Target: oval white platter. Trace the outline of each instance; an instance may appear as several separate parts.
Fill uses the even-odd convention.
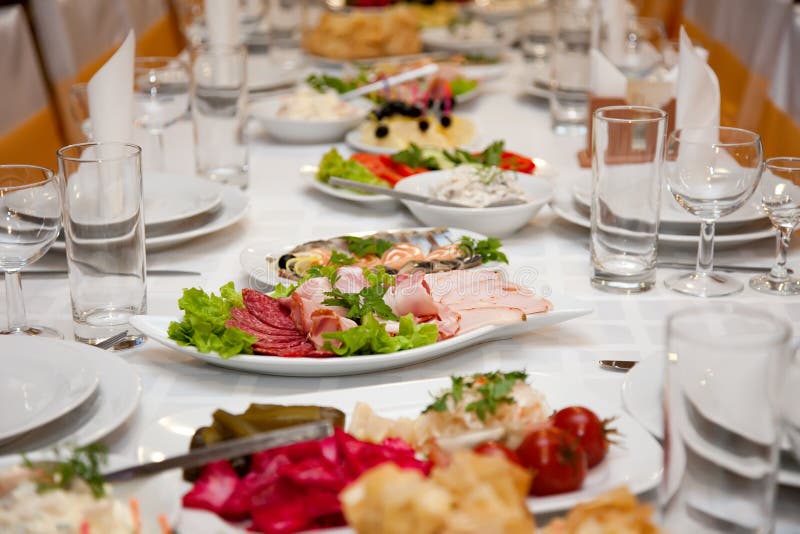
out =
[[[176,317],[143,315],[135,316],[131,319],[131,325],[155,341],[169,348],[210,364],[226,368],[256,373],[286,376],[306,376],[315,377],[353,375],[397,368],[431,360],[464,348],[494,340],[509,338],[541,329],[591,313],[592,309],[582,307],[552,298],[554,309],[545,313],[528,315],[526,321],[498,326],[488,326],[426,346],[394,353],[346,357],[314,358],[301,357],[293,358],[258,355],[241,355],[224,359],[213,353],[201,353],[194,347],[179,345],[168,337],[167,330],[170,322],[180,320]]]
[[[528,498],[528,505],[535,514],[565,510],[608,490],[624,485],[636,493],[648,491],[657,485],[661,477],[662,450],[657,441],[631,417],[614,409],[616,403],[598,397],[578,378],[549,375],[532,375],[528,381],[546,396],[549,406],[557,408],[573,405],[587,406],[604,418],[616,416],[615,426],[623,437],[621,446],[612,446],[603,462],[591,470],[580,490],[559,495]],[[182,453],[187,450],[190,437],[186,430],[208,425],[213,411],[218,408],[234,413],[242,412],[252,402],[292,405],[315,405],[335,407],[345,412],[349,418],[357,401],[368,403],[381,417],[415,417],[430,402],[431,394],[451,384],[449,378],[434,378],[424,380],[405,382],[288,396],[255,398],[244,401],[223,401],[221,405],[216,405],[194,409],[163,417],[143,432],[136,451],[140,461],[149,461],[160,457]]]

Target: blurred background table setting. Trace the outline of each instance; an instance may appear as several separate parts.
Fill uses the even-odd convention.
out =
[[[800,219],[800,5],[786,0],[743,1],[703,0],[141,0],[21,0],[0,4],[0,71],[9,82],[0,101],[0,300],[0,355],[9,371],[0,375],[0,485],[0,531],[51,532],[60,519],[68,532],[111,532],[110,524],[140,532],[411,532],[511,532],[582,533],[595,524],[610,532],[800,532],[800,417],[797,324],[800,319],[800,258],[791,239]],[[275,437],[282,447],[213,463],[190,458],[240,443],[232,440],[311,423],[326,430],[318,440]],[[191,453],[183,467],[102,487],[102,473]]]

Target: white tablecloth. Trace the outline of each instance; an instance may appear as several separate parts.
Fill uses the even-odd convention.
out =
[[[144,387],[140,409],[129,423],[111,437],[112,451],[133,456],[144,431],[160,417],[202,405],[212,411],[222,400],[234,397],[258,402],[270,397],[490,370],[526,368],[530,372],[584,377],[586,386],[607,398],[618,400],[623,375],[598,368],[599,359],[636,359],[660,355],[665,316],[682,307],[711,305],[707,302],[666,291],[660,282],[670,271],[659,272],[659,287],[643,295],[625,297],[598,292],[589,286],[588,232],[557,219],[547,208],[521,232],[503,241],[513,270],[528,268],[534,286],[541,294],[564,295],[595,309],[594,314],[537,333],[466,349],[428,363],[369,375],[323,378],[289,378],[240,373],[206,365],[151,342],[122,355],[141,375]],[[148,281],[148,312],[155,314],[178,314],[176,303],[182,287],[199,286],[212,290],[233,279],[239,288],[248,284],[248,278],[239,265],[239,251],[252,242],[276,240],[300,242],[322,236],[354,231],[418,225],[406,211],[375,213],[309,189],[297,173],[302,164],[317,162],[328,146],[280,146],[259,135],[251,143],[250,211],[244,221],[228,230],[169,250],[148,255],[148,267],[199,270],[203,276],[179,278],[151,277]],[[508,149],[546,159],[567,176],[577,167],[575,155],[584,139],[556,137],[551,132],[546,104],[518,94],[518,72],[512,72],[506,79],[493,83],[486,94],[461,110],[477,119],[482,140],[505,139]],[[71,326],[67,279],[24,279],[27,312],[31,323],[54,325],[69,335]],[[800,298],[764,297],[746,288],[742,294],[724,300],[759,306],[796,323],[800,320]],[[191,125],[181,122],[168,132],[168,165],[171,169],[192,171]],[[774,243],[770,240],[733,250],[718,251],[718,261],[770,265]],[[782,532],[800,532],[800,491],[781,490]],[[665,251],[672,258],[693,261],[695,249]],[[63,265],[63,254],[50,254],[35,267]],[[793,265],[800,267],[800,259],[795,253]]]

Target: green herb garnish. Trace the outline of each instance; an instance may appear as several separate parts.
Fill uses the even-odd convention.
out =
[[[376,319],[374,315],[369,314],[362,317],[362,322],[359,326],[343,331],[323,333],[323,337],[328,340],[324,347],[340,356],[348,356],[362,354],[385,354],[419,347],[435,343],[438,338],[438,327],[434,324],[416,324],[412,313],[399,318],[399,333],[394,336],[388,334],[384,325]],[[340,346],[334,346],[330,341],[339,341]]]
[[[501,141],[496,141],[489,145],[481,154],[481,163],[486,166],[498,166],[501,161],[502,153],[504,149],[504,141],[500,140]]]
[[[492,261],[496,261],[505,263],[509,263],[506,255],[499,250],[502,246],[502,242],[497,238],[490,237],[484,240],[479,241],[467,236],[462,236],[459,245],[459,249],[468,256],[480,255],[484,263]]]
[[[306,78],[306,83],[311,87],[321,93],[328,89],[332,89],[341,94],[357,88],[365,79],[358,78],[347,80],[338,77],[325,74],[312,74]]]
[[[368,315],[372,314],[387,320],[399,320],[390,307],[384,302],[383,298],[388,288],[384,283],[381,276],[377,275],[367,279],[371,286],[362,289],[357,293],[345,293],[335,288],[325,294],[326,298],[321,304],[331,306],[339,306],[348,309],[347,317],[352,319],[359,320]],[[369,270],[365,269],[365,277]],[[384,276],[389,276],[383,271]]]
[[[104,480],[101,474],[100,467],[107,464],[107,449],[103,444],[94,443],[89,445],[73,449],[69,457],[62,461],[60,450],[55,449],[56,461],[33,462],[23,455],[23,465],[30,469],[35,469],[43,474],[36,480],[38,493],[59,489],[68,490],[77,479],[83,480],[88,486],[95,498],[100,498],[105,495]]]
[[[344,179],[388,188],[392,187],[390,183],[378,177],[365,167],[356,161],[344,159],[335,148],[325,154],[320,162],[317,173],[317,179],[323,182],[327,183],[330,177],[336,177]]]
[[[369,255],[374,255],[381,257],[387,250],[393,246],[393,243],[387,240],[372,238],[361,238],[354,236],[345,236],[344,238],[347,243],[349,251],[356,256],[360,258]]]
[[[441,166],[435,158],[429,154],[426,155],[424,150],[414,143],[410,143],[408,148],[392,155],[391,159],[396,162],[401,163],[413,168],[426,168],[432,170],[440,170]]]
[[[489,414],[495,414],[499,404],[512,404],[514,400],[510,393],[516,383],[523,382],[527,379],[527,372],[519,371],[505,373],[498,371],[487,373],[475,374],[470,377],[451,377],[451,388],[436,398],[423,412],[434,411],[443,412],[451,409],[447,400],[452,399],[454,405],[458,404],[463,398],[465,388],[470,389],[479,394],[480,398],[467,404],[464,411],[473,412],[483,422]]]

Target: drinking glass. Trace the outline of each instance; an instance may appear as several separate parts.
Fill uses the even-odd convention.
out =
[[[144,337],[130,326],[129,317],[146,312],[146,269],[140,146],[125,143],[106,142],[71,145],[62,148],[57,152],[62,192],[64,229],[73,321],[74,336],[77,341],[94,344],[125,331],[129,335],[113,348],[117,349],[129,347],[142,341]]]
[[[533,0],[529,3],[524,16],[523,23],[521,47],[526,56],[534,60],[546,60],[550,54],[552,35],[552,15],[548,0]]]
[[[248,151],[243,132],[247,117],[247,102],[246,49],[242,46],[213,45],[193,48],[191,100],[194,132],[196,167],[198,174],[215,181],[246,188],[248,183]]]
[[[670,135],[667,145],[664,172],[668,188],[678,204],[701,220],[700,238],[696,268],[695,272],[675,276],[665,281],[666,286],[676,292],[699,297],[715,297],[733,294],[743,289],[743,284],[728,276],[713,272],[713,243],[715,222],[721,217],[737,210],[749,199],[757,187],[763,170],[763,150],[760,136],[756,133],[741,129],[724,127],[678,129]]]
[[[0,335],[18,334],[62,338],[61,334],[52,328],[27,325],[20,275],[22,269],[40,258],[47,252],[59,233],[61,212],[58,183],[52,171],[46,168],[29,165],[0,165],[0,269],[4,272],[5,280],[7,315],[8,324],[6,330],[0,331]]]
[[[664,51],[667,41],[666,31],[662,21],[657,19],[640,17],[629,19],[625,35],[625,41],[622,47],[622,52],[618,58],[612,58],[619,69],[629,78],[638,79],[645,78],[662,65]]]
[[[781,439],[781,402],[783,377],[793,353],[790,325],[781,319],[752,307],[712,306],[678,312],[668,318],[665,383],[663,390],[664,426],[664,472],[659,491],[662,525],[666,532],[701,534],[738,532],[765,533],[772,532],[775,495]]]
[[[552,0],[552,49],[550,62],[551,74],[550,109],[553,130],[557,134],[585,134],[588,109],[588,92],[590,69],[589,53],[592,46],[597,8],[596,0]]]
[[[592,267],[591,283],[594,287],[607,291],[633,293],[649,290],[654,286],[656,278],[657,237],[660,215],[660,202],[662,186],[661,175],[667,126],[667,115],[665,111],[655,108],[633,106],[614,106],[597,109],[593,118],[593,175],[590,248]]]
[[[776,261],[770,272],[750,279],[750,287],[764,293],[787,296],[800,294],[800,278],[791,277],[786,267],[787,254],[792,234],[800,221],[800,158],[786,157],[776,157],[766,161],[766,174],[762,179],[760,188],[762,207],[777,230]]]
[[[271,62],[287,70],[297,69],[303,62],[303,55],[301,47],[301,40],[303,13],[303,3],[296,0],[269,0],[268,14],[269,36],[269,45],[268,52]]]
[[[164,129],[174,123],[186,113],[189,107],[190,76],[186,64],[177,58],[169,57],[139,57],[135,59],[134,88],[135,115],[137,125],[146,130],[150,136],[152,148],[145,152],[146,160],[152,162],[149,166],[156,170],[164,170]]]

